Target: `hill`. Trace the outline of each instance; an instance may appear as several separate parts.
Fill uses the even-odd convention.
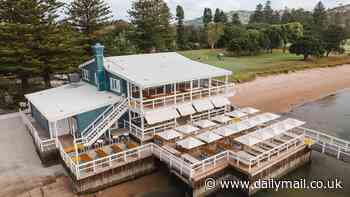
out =
[[[254,11],[240,10],[236,10],[238,11],[231,11],[226,13],[229,19],[231,19],[232,15],[236,13],[238,13],[240,19],[243,24],[248,24],[251,13],[252,15]],[[202,18],[203,17],[201,17],[191,20],[185,21],[185,25],[201,26],[203,25]]]

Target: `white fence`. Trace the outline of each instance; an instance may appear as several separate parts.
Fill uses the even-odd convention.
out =
[[[249,159],[241,157],[238,153],[229,150],[222,152],[199,162],[192,164],[187,162],[181,158],[176,156],[159,146],[153,143],[146,144],[126,151],[115,154],[89,162],[77,165],[64,153],[62,147],[59,147],[63,159],[69,168],[78,180],[87,177],[97,174],[110,169],[125,165],[130,162],[139,160],[153,155],[161,161],[166,163],[170,169],[176,172],[185,179],[190,180],[204,176],[213,170],[226,167],[227,165],[231,165],[237,167],[250,173],[255,173],[266,166],[264,162],[268,162],[275,158],[279,158],[281,155],[290,153],[290,151],[297,150],[305,145],[305,140],[313,139],[315,143],[325,144],[321,139],[325,138],[337,144],[338,147],[342,148],[335,148],[342,153],[349,153],[350,142],[345,141],[316,131],[304,128],[300,128],[304,133],[295,138],[288,141],[255,157]]]
[[[158,107],[168,106],[181,103],[188,102],[193,101],[191,100],[205,98],[210,96],[221,95],[233,96],[235,93],[235,84],[231,83],[228,84],[218,84],[217,86],[209,87],[211,88],[198,89],[183,93],[181,93],[174,95],[165,96],[158,98],[143,100],[143,107],[147,109],[154,109]],[[141,101],[138,99],[133,99],[131,102],[131,106],[137,109],[141,109]]]
[[[56,139],[51,139],[45,140],[41,139],[37,131],[33,125],[32,123],[24,112],[20,110],[19,112],[22,120],[28,129],[34,140],[35,144],[39,150],[39,151],[43,153],[46,152],[51,151],[56,149]]]

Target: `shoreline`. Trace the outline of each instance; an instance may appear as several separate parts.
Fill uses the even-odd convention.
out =
[[[350,87],[350,65],[344,65],[342,66],[327,68],[321,68],[294,72],[294,73],[274,75],[263,77],[259,77],[253,81],[237,84],[237,94],[229,100],[235,105],[242,106],[251,106],[266,111],[277,113],[287,113],[300,106],[317,101],[336,94]],[[166,172],[158,171],[151,174],[101,191],[91,195],[82,195],[88,197],[109,197],[118,194],[119,197],[142,196],[146,193],[155,192],[155,193],[164,191],[163,189],[169,187],[169,180]],[[50,184],[43,187],[45,192],[51,196],[63,196],[71,197],[75,196],[69,189],[66,177],[57,177],[56,183]],[[32,194],[29,190],[21,195],[22,197]],[[57,187],[62,189],[56,190]]]
[[[260,77],[253,81],[240,84],[237,84],[237,94],[230,99],[233,104],[244,107],[245,106],[250,106],[255,107],[264,111],[268,111],[278,113],[288,113],[294,108],[296,108],[305,104],[317,101],[329,96],[334,95],[341,91],[345,90],[350,87],[350,65],[345,65],[341,66],[328,68],[321,68],[295,72],[287,74],[283,74],[264,77]]]

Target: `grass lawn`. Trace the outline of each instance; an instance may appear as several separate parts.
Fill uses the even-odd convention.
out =
[[[293,72],[299,70],[320,67],[330,67],[348,63],[350,63],[350,55],[324,57],[324,58],[303,61],[303,56],[298,56],[288,53],[284,53],[279,50],[274,51],[274,53],[270,54],[263,54],[255,56],[247,57],[224,57],[222,61],[219,61],[216,54],[225,52],[221,49],[212,50],[206,49],[202,50],[184,51],[180,53],[187,57],[192,59],[198,61],[233,71],[234,75],[233,73],[231,80],[238,82],[242,82],[252,80],[257,76],[276,74],[283,73]]]

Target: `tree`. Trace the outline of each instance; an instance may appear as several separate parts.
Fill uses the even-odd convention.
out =
[[[289,49],[290,53],[292,53],[298,55],[303,55],[305,61],[306,60],[311,56],[320,57],[325,53],[325,50],[322,42],[318,39],[314,37],[308,36],[304,36],[300,38],[295,42],[295,43],[291,45]]]
[[[232,16],[231,20],[231,24],[234,25],[241,25],[242,24],[240,20],[239,14],[238,13],[234,13]]]
[[[204,9],[203,18],[203,23],[206,28],[210,22],[211,23],[213,19],[211,18],[213,18],[212,15],[212,10],[210,8],[206,8]]]
[[[262,23],[264,21],[264,17],[263,6],[262,4],[258,4],[255,11],[254,12],[250,17],[249,23]]]
[[[9,72],[18,76],[21,80],[23,90],[27,89],[28,85],[28,80],[31,76],[38,75],[43,77],[46,87],[50,87],[50,74],[57,72],[62,72],[67,70],[69,66],[73,66],[75,58],[83,58],[83,51],[79,49],[84,45],[79,42],[80,36],[76,34],[68,27],[64,24],[57,23],[59,17],[57,13],[63,4],[55,0],[45,1],[28,0],[24,1],[17,1],[14,3],[8,0],[2,0],[0,3],[6,9],[0,9],[1,15],[7,17],[0,20],[4,21],[0,26],[0,64],[5,65],[5,72]]]
[[[138,48],[144,51],[149,52],[153,50],[162,51],[166,51],[171,50],[174,46],[174,30],[172,29],[170,24],[171,16],[169,8],[166,3],[162,0],[138,0],[133,2],[131,10],[128,11],[131,19],[131,23],[135,26],[134,38],[136,43],[138,44]]]
[[[321,1],[320,2],[319,1],[314,9],[313,14],[313,29],[315,33],[320,33],[327,25],[327,12],[325,8],[325,7]]]
[[[222,35],[224,31],[224,25],[221,23],[210,23],[208,26],[208,44],[210,45],[211,49],[214,49],[217,42],[218,42]]]
[[[273,49],[279,48],[281,46],[282,38],[280,33],[280,29],[279,26],[271,26],[266,29],[265,28],[264,34],[265,32],[266,36],[269,40],[269,45],[267,49],[272,53],[273,51]]]
[[[184,49],[186,44],[185,37],[184,19],[184,11],[182,7],[183,6],[178,5],[176,9],[176,18],[178,22],[177,25],[177,44],[178,48],[183,49]]]
[[[344,52],[344,49],[342,47],[342,45],[344,45],[346,41],[347,37],[345,28],[342,27],[338,25],[331,25],[323,32],[322,40],[323,40],[327,57],[332,52],[340,52],[338,53]]]
[[[286,52],[288,43],[292,43],[294,42],[303,35],[304,30],[302,24],[301,24],[298,22],[292,22],[294,23],[290,23],[279,25],[275,25],[275,26],[279,33],[281,37],[283,48],[283,52]]]
[[[293,21],[292,16],[290,10],[287,8],[285,8],[281,17],[281,23],[284,24],[288,23],[293,22],[292,19]]]
[[[94,33],[103,27],[111,18],[111,11],[109,6],[102,0],[74,0],[68,7],[66,14],[69,16],[68,21],[76,28],[80,31],[84,33],[87,37],[91,39],[91,40],[95,38]]]
[[[224,11],[222,10],[221,9],[220,16],[220,22],[224,23],[225,25],[228,21],[228,18]]]
[[[215,11],[214,19],[214,23],[218,23],[223,21],[220,20],[222,19],[221,16],[221,11],[218,7]]]
[[[138,52],[136,45],[132,40],[132,35],[134,31],[134,27],[132,26],[128,23],[124,21],[116,21],[113,25],[107,28],[109,30],[101,30],[98,41],[102,43],[105,47],[105,54],[108,56],[112,56],[127,55],[134,54]]]
[[[274,23],[273,22],[273,19],[274,11],[271,6],[271,1],[269,0],[268,1],[267,0],[263,9],[263,22],[270,24]]]

